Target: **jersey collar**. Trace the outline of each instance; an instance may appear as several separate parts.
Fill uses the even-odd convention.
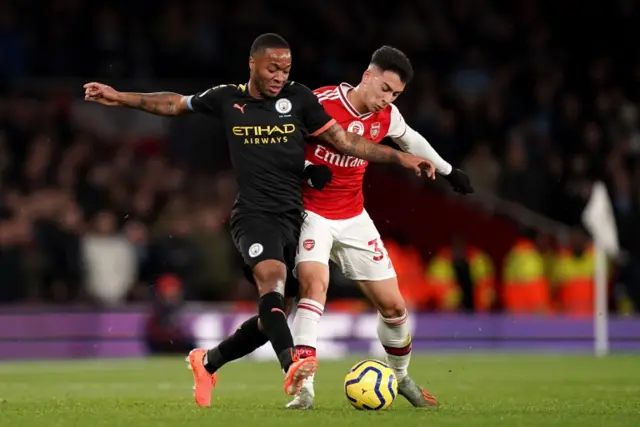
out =
[[[366,120],[373,115],[371,112],[363,114],[360,114],[354,106],[350,103],[348,99],[347,94],[350,90],[355,89],[350,84],[343,82],[338,87],[338,91],[341,101],[345,107],[351,115],[362,120]]]

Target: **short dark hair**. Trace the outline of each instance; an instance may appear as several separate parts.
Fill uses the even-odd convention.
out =
[[[262,52],[267,49],[272,48],[283,48],[290,49],[288,42],[281,36],[277,34],[273,33],[266,33],[257,37],[254,41],[251,47],[250,54],[251,55]]]
[[[384,71],[388,71],[396,73],[402,82],[406,84],[412,80],[413,76],[413,69],[410,61],[406,55],[401,51],[399,49],[388,46],[382,46],[374,52],[371,58],[370,64],[375,66]]]

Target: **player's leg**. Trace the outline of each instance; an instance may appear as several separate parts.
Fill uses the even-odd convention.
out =
[[[204,360],[205,368],[210,374],[214,374],[225,364],[243,357],[251,353],[269,341],[267,337],[263,332],[258,314],[244,322],[232,335],[228,337],[217,346],[211,349],[207,350]],[[292,309],[297,291],[297,281],[288,274],[286,288],[287,296],[285,299],[285,311],[287,318]],[[253,274],[249,266],[245,266],[244,271],[246,278],[255,285]]]
[[[245,262],[252,267],[253,274],[260,298],[258,306],[261,327],[263,332],[270,341],[285,374],[285,392],[290,395],[297,394],[305,378],[317,370],[317,362],[314,356],[300,361],[295,353],[292,335],[288,325],[285,310],[285,296],[287,272],[287,266],[284,252],[291,239],[289,234],[295,233],[296,238],[299,234],[300,224],[289,223],[283,216],[268,222],[264,220],[248,222],[244,227],[249,231],[241,233],[238,239],[240,249],[245,257]],[[293,244],[298,244],[296,239]]]
[[[292,331],[297,353],[300,357],[316,356],[316,349],[319,323],[324,310],[329,279],[329,273],[328,262],[333,242],[333,238],[328,221],[320,216],[310,212],[303,223],[296,256],[296,275],[299,282],[299,299],[292,326]],[[286,407],[292,409],[309,409],[313,407],[315,394],[313,386],[314,376],[312,375],[306,379],[300,393]]]
[[[297,249],[295,263],[295,271],[299,284],[299,289],[298,293],[299,299],[292,327],[296,348],[303,356],[310,354],[315,356],[319,323],[324,310],[329,279],[329,269],[328,264],[333,242],[330,221],[316,214],[310,212],[303,223]]]
[[[399,382],[406,376],[411,356],[411,336],[407,320],[408,316],[404,300],[399,291],[396,277],[379,280],[357,280],[358,284],[364,294],[372,303],[378,311],[377,335],[387,355],[387,360],[394,371]]]
[[[397,279],[395,278],[376,280],[358,280],[359,287],[379,312],[377,330],[378,337],[386,353],[386,359],[389,366],[393,369],[398,381],[398,392],[403,396],[413,405],[417,407],[437,407],[438,403],[435,397],[417,385],[408,375],[408,368],[411,360],[412,340],[408,323],[408,315],[404,299],[399,290]]]
[[[198,348],[194,349],[188,355],[187,360],[194,379],[194,397],[197,404],[202,407],[211,405],[211,393],[217,382],[217,371],[227,363],[239,359],[255,350],[268,342],[267,336],[263,334],[258,315],[255,315],[240,325],[233,334],[211,349]],[[245,276],[250,282],[255,283],[251,269],[247,264],[243,270]]]
[[[318,366],[318,362],[315,356],[300,358],[293,345],[293,337],[287,323],[287,317],[285,313],[285,295],[291,296],[291,292],[286,291],[292,287],[287,285],[286,275],[287,267],[292,268],[295,264],[295,255],[303,219],[301,212],[288,212],[272,217],[280,237],[278,258],[273,253],[272,258],[281,261],[281,265],[285,267],[284,276],[272,277],[271,282],[265,282],[264,290],[261,284],[259,275],[254,267],[254,274],[261,297],[260,318],[264,333],[268,336],[280,361],[282,368],[285,373],[284,388],[286,393],[290,395],[297,395],[301,388],[304,380],[315,372]],[[275,298],[270,302],[266,301],[268,297],[275,297],[279,298],[279,305],[275,307]],[[273,322],[273,339],[270,335],[268,321]],[[295,282],[294,293],[297,293],[297,279],[289,282]],[[277,329],[275,325],[276,318],[275,314],[281,314],[277,318],[279,323]],[[264,222],[259,226],[264,229]]]
[[[379,311],[377,330],[379,339],[386,353],[386,360],[398,378],[399,392],[416,407],[433,407],[438,405],[435,398],[415,384],[408,375],[407,371],[410,363],[412,344],[405,301],[399,289],[395,271],[375,226],[365,211],[343,230],[335,256],[338,263],[346,277],[357,282],[365,295]]]
[[[252,271],[252,280],[256,285],[260,295],[259,314],[248,320],[230,337],[217,347],[208,351],[203,349],[194,349],[188,357],[194,377],[194,393],[199,406],[210,406],[211,391],[215,383],[215,372],[226,363],[244,356],[262,345],[267,341],[271,341],[286,375],[285,384],[288,393],[295,394],[294,387],[300,387],[304,378],[315,370],[316,363],[314,358],[306,362],[298,362],[294,356],[293,341],[286,320],[286,310],[284,298],[286,275],[283,250],[284,245],[277,221],[269,225],[269,218],[250,216],[237,216],[232,219],[232,233],[236,245],[243,255],[245,262]]]
[[[269,341],[263,331],[257,314],[246,321],[230,336],[225,339],[217,346],[208,350],[200,349],[193,349],[188,358],[189,366],[193,370],[195,384],[194,389],[196,401],[200,406],[210,406],[212,390],[215,386],[217,378],[216,372],[227,363],[241,358],[251,353]],[[286,297],[285,302],[285,312],[288,317],[295,302],[293,297]]]
[[[211,406],[211,394],[217,380],[217,371],[225,364],[241,358],[251,353],[268,342],[267,336],[263,333],[259,318],[259,315],[255,315],[241,324],[235,332],[215,347],[208,349],[197,348],[191,351],[187,359],[194,378],[194,395],[196,402],[199,406]],[[244,271],[245,277],[251,282],[256,284],[250,267],[245,264]]]

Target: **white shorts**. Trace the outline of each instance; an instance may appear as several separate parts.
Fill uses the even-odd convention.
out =
[[[334,261],[348,279],[355,280],[378,281],[396,277],[396,273],[376,227],[367,212],[363,210],[358,216],[344,220],[330,220],[308,210],[302,227],[296,257],[296,264],[306,261],[316,261],[327,265],[330,259]]]

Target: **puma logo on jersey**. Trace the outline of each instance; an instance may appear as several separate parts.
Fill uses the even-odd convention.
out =
[[[241,107],[239,104],[234,104],[233,107],[241,111],[242,114],[244,114],[244,109],[247,104],[243,104]]]

